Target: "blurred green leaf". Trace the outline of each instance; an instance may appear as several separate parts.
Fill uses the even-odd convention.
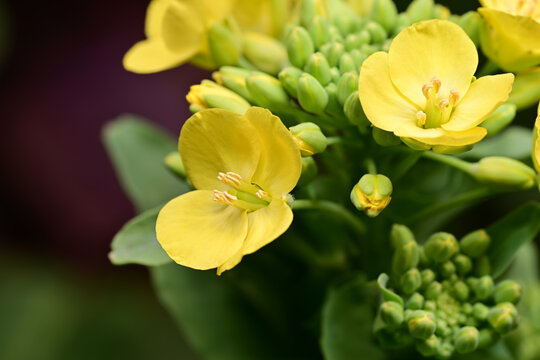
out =
[[[374,342],[372,334],[373,318],[373,311],[369,303],[369,297],[365,280],[360,276],[328,294],[322,313],[322,328],[321,347],[326,360],[354,360],[363,359],[376,360],[385,358],[384,354]]]
[[[516,159],[525,159],[531,157],[532,141],[532,134],[531,129],[517,126],[512,126],[493,137],[480,142],[470,151],[463,154],[462,157],[477,160],[489,156],[504,156]]]
[[[116,234],[112,242],[109,258],[113,264],[117,265],[130,264],[138,264],[152,266],[164,265],[172,261],[160,245],[157,240],[155,232],[155,224],[160,208],[155,208],[144,212],[131,220]]]
[[[522,245],[533,240],[540,230],[540,204],[533,202],[523,205],[492,225],[486,229],[492,240],[488,253],[489,258],[491,262],[493,276],[497,277],[502,274],[511,263],[514,256]]]
[[[181,181],[168,171],[164,164],[164,157],[177,148],[177,142],[174,138],[158,127],[142,119],[132,115],[124,115],[105,126],[103,132],[102,139],[126,194],[130,197],[138,212],[151,209],[185,192],[189,189],[188,185]]]

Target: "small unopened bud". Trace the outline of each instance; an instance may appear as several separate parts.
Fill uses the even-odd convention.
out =
[[[459,254],[454,257],[453,261],[455,265],[457,273],[462,276],[467,274],[472,270],[473,266],[471,259],[467,256],[462,254]]]
[[[360,48],[362,44],[362,40],[358,34],[349,34],[345,39],[345,47],[346,51],[352,51],[352,50]]]
[[[298,26],[291,30],[287,38],[286,43],[288,53],[289,61],[295,66],[299,68],[304,68],[307,61],[314,51],[314,45],[310,36],[306,29]]]
[[[370,217],[375,217],[387,207],[391,200],[391,196],[393,188],[390,179],[383,175],[377,174],[378,175],[366,174],[360,179],[351,192],[351,200],[357,209],[365,212]]]
[[[213,108],[219,108],[232,111],[243,115],[251,105],[243,98],[234,92],[209,80],[203,80],[201,84],[191,86],[190,91],[187,95],[186,98],[190,104],[199,106],[200,109]]]
[[[420,288],[421,284],[421,276],[419,271],[415,268],[409,270],[401,276],[400,281],[401,288],[403,292],[408,295],[413,293]]]
[[[305,186],[313,181],[316,177],[318,172],[318,168],[316,163],[312,157],[302,157],[302,170],[300,178],[298,182],[299,187],[300,186]]]
[[[508,102],[516,105],[518,110],[527,108],[539,102],[540,100],[540,67],[537,67],[518,73],[516,75],[511,92],[509,96]]]
[[[440,344],[440,341],[438,337],[434,335],[432,335],[427,339],[422,341],[418,341],[416,344],[416,349],[425,357],[430,357],[435,355]]]
[[[301,3],[301,10],[300,12],[301,24],[306,27],[318,16],[326,17],[328,10],[327,6],[325,2],[320,0],[303,0]]]
[[[410,229],[407,226],[399,224],[394,224],[391,229],[390,240],[392,247],[396,250],[400,249],[402,246],[412,242],[416,243],[414,235]],[[409,268],[417,267],[418,261],[418,249],[419,248],[415,247],[415,264]],[[403,270],[410,269],[408,268]]]
[[[478,181],[495,187],[514,190],[522,190],[531,188],[535,185],[536,179],[536,174],[533,169],[521,162],[510,158],[495,156],[481,159],[475,166],[473,175]]]
[[[415,23],[424,20],[429,20],[432,16],[434,5],[434,0],[415,0],[411,2],[406,11],[407,14],[411,23]]]
[[[488,321],[492,327],[497,333],[501,334],[505,334],[516,328],[518,324],[519,320],[519,316],[517,311],[515,307],[512,303],[501,303],[492,308],[489,312],[488,317]]]
[[[521,291],[521,286],[516,282],[512,280],[504,280],[496,286],[493,294],[495,303],[501,303],[505,302],[514,303],[514,304],[518,303],[521,297],[522,292]]]
[[[380,24],[376,22],[372,21],[370,21],[365,25],[364,29],[368,31],[370,34],[372,43],[377,44],[381,44],[386,40],[388,36],[386,31],[384,27]]]
[[[241,68],[226,66],[217,71],[212,74],[215,81],[219,84],[224,86],[238,94],[245,99],[250,102],[252,102],[250,93],[246,85],[246,79],[251,73],[251,71]]]
[[[475,11],[469,11],[459,17],[457,23],[467,34],[474,44],[478,47],[479,43],[479,24],[482,20],[479,14]]]
[[[348,72],[343,74],[340,79],[338,85],[337,93],[338,95],[338,99],[341,105],[344,105],[348,97],[354,92],[358,90],[358,75],[354,72]]]
[[[456,239],[452,234],[443,232],[439,232],[432,235],[428,240],[424,247],[425,253],[428,258],[432,261],[436,263],[442,263],[448,260],[455,254],[459,251],[459,247],[458,243]]]
[[[302,156],[311,156],[317,153],[321,153],[326,149],[327,145],[327,139],[322,132],[319,127],[315,124],[310,122],[306,122],[289,128],[290,132],[294,139],[297,144]]]
[[[271,109],[290,105],[290,99],[279,80],[267,74],[256,72],[246,78],[246,84],[251,96],[253,102],[259,106]]]
[[[332,77],[329,64],[325,56],[321,53],[318,52],[313,54],[309,57],[305,66],[305,71],[309,73],[323,85],[327,85],[331,81]]]
[[[421,271],[422,283],[422,288],[424,289],[428,287],[436,278],[436,274],[430,269],[425,269]]]
[[[449,341],[445,341],[440,344],[440,345],[437,350],[437,354],[435,355],[437,359],[450,359],[454,353],[455,349],[451,342]]]
[[[458,353],[463,354],[469,353],[474,351],[478,348],[479,342],[479,332],[477,328],[470,326],[466,326],[462,328],[455,334],[454,341],[455,348]]]
[[[304,72],[296,67],[286,67],[277,75],[283,87],[291,97],[298,98],[297,92],[298,88],[298,81],[300,77]]]
[[[450,18],[451,14],[450,10],[447,7],[440,4],[435,4],[433,8],[432,14],[432,18],[435,19],[440,19],[445,20]]]
[[[347,118],[352,124],[356,125],[360,128],[364,128],[368,127],[370,123],[365,114],[362,108],[358,95],[358,91],[355,91],[348,97],[344,105],[344,112]]]
[[[370,14],[371,19],[382,25],[385,30],[389,32],[393,29],[396,23],[397,19],[398,12],[396,6],[392,0],[375,0],[372,8],[371,15]]]
[[[341,57],[345,52],[345,48],[343,44],[338,42],[331,42],[333,43],[328,43],[322,46],[320,50],[326,58],[330,66],[333,67],[337,66]]]
[[[187,178],[187,174],[184,167],[183,162],[178,152],[174,151],[169,154],[165,157],[164,162],[166,166],[172,173],[176,175],[180,178],[182,179],[186,179]]]
[[[470,233],[465,236],[461,239],[459,244],[460,246],[461,252],[472,258],[476,258],[484,254],[488,248],[490,244],[491,240],[488,234],[485,230],[481,229]]]
[[[308,31],[314,44],[315,48],[319,48],[330,40],[330,33],[328,21],[324,17],[320,16],[316,16],[308,27]]]
[[[439,265],[438,273],[444,278],[449,278],[453,275],[455,274],[456,268],[452,261],[447,261]]]
[[[339,64],[339,69],[341,74],[344,74],[350,72],[356,72],[356,64],[353,58],[350,54],[346,53],[345,52],[340,59]]]
[[[403,323],[404,317],[403,309],[402,305],[401,305],[396,302],[390,301],[386,301],[381,304],[380,309],[380,314],[382,319],[386,324],[387,326],[392,327],[397,327]]]
[[[215,22],[208,31],[208,44],[212,58],[217,66],[235,65],[241,55],[242,45],[235,33],[226,26]]]
[[[493,280],[490,275],[485,275],[475,281],[472,287],[473,290],[479,300],[487,300],[492,296],[494,288],[494,284]]]
[[[281,42],[274,38],[264,34],[253,32],[248,32],[243,35],[244,41],[244,55],[248,61],[260,70],[271,75],[275,75],[288,63],[288,57],[287,50]]]
[[[485,305],[482,303],[476,303],[473,305],[473,309],[472,313],[474,317],[480,321],[482,321],[486,320],[490,309]]]
[[[406,308],[412,310],[419,310],[423,308],[424,304],[424,298],[420,293],[416,292],[407,300],[406,304]]]
[[[372,127],[372,136],[374,140],[378,145],[387,147],[390,146],[396,146],[400,144],[401,142],[400,138],[395,136],[392,132],[385,131],[376,127]]]
[[[443,286],[437,281],[432,281],[427,287],[425,291],[425,297],[430,300],[435,300],[439,297],[443,290]]]
[[[453,293],[456,299],[460,301],[466,301],[469,297],[470,291],[468,286],[462,281],[460,280],[453,284]]]
[[[407,324],[410,333],[414,338],[418,339],[425,340],[429,338],[435,333],[436,327],[436,321],[434,316],[432,313],[421,310],[415,310],[408,319]]]
[[[303,109],[312,113],[319,114],[323,112],[327,105],[328,101],[328,95],[321,83],[310,74],[305,73],[300,76],[298,83],[298,100]]]
[[[478,348],[483,349],[493,345],[499,339],[499,335],[496,332],[489,328],[484,328],[479,331],[479,344]]]

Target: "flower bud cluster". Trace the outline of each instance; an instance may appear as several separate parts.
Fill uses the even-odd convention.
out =
[[[518,327],[519,317],[515,305],[521,298],[521,288],[515,281],[505,280],[496,284],[490,273],[489,259],[486,254],[490,244],[490,236],[482,229],[466,235],[459,242],[452,234],[441,232],[433,234],[423,246],[417,243],[411,231],[403,225],[394,225],[391,234],[391,243],[394,250],[392,262],[392,277],[382,273],[378,280],[383,296],[375,328],[376,334],[383,346],[393,348],[416,347],[417,351],[425,357],[433,356],[438,359],[449,359],[455,354],[465,354],[491,345],[503,335]]]

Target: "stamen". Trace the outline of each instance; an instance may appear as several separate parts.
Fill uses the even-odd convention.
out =
[[[223,205],[233,205],[234,201],[238,200],[237,197],[226,192],[221,191],[217,190],[213,190],[213,200]]]
[[[422,111],[418,111],[416,115],[417,122],[417,126],[422,127],[425,125],[427,118],[427,114]]]
[[[449,99],[451,106],[453,106],[459,101],[460,97],[459,93],[457,90],[453,89],[450,91]]]
[[[443,112],[444,112],[450,103],[448,99],[443,99],[439,101],[438,106],[442,113]]]
[[[268,196],[267,192],[266,192],[262,190],[258,190],[256,193],[256,195],[259,199],[263,200]]]
[[[440,79],[438,77],[434,76],[433,78],[432,76],[431,83],[433,84],[435,91],[435,93],[438,93],[442,83]]]
[[[422,88],[423,95],[424,95],[426,99],[429,99],[430,95],[430,90],[434,88],[434,85],[431,83],[426,83],[428,84],[424,84]]]
[[[239,174],[232,172],[222,173],[224,172],[219,172],[217,178],[224,183],[228,185],[233,185],[240,186],[242,178]]]

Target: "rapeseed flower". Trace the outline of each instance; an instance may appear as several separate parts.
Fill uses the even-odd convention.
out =
[[[534,132],[533,139],[533,150],[532,154],[534,165],[537,171],[540,173],[540,105],[539,103],[538,110],[538,114],[533,132]]]

